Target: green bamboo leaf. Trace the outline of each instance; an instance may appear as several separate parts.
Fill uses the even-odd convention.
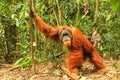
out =
[[[21,63],[24,59],[25,58],[21,58],[17,60],[14,64],[14,66],[15,66]]]

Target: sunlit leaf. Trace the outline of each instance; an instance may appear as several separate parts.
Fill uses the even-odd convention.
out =
[[[15,66],[21,63],[24,59],[25,58],[21,58],[17,60],[14,64],[14,66]]]
[[[120,3],[117,1],[115,0],[111,3],[114,3],[112,5],[112,9],[114,12],[117,11]]]
[[[111,18],[111,13],[109,16],[108,14],[106,20],[110,20]]]
[[[82,4],[82,0],[76,0],[76,3],[79,4],[77,5]]]
[[[14,13],[13,15],[12,13],[11,18],[14,19],[15,17]]]
[[[107,0],[105,1],[110,2],[112,0]]]
[[[76,3],[79,5],[80,0],[76,0]]]
[[[19,2],[16,7],[17,8],[21,8],[21,4]]]

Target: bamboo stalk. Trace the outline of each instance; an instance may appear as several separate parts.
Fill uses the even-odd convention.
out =
[[[34,57],[33,44],[33,32],[32,34],[33,30],[32,21],[32,17],[30,15],[30,32],[29,30],[30,34],[30,54],[32,58],[33,63],[32,68],[32,69],[35,74],[35,64]],[[30,0],[30,12],[32,9],[32,0]]]
[[[97,24],[98,22],[98,14],[99,4],[99,0],[96,0],[96,5],[94,17],[94,23]]]

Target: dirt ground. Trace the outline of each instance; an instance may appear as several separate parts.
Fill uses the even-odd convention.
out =
[[[0,64],[0,80],[71,80],[59,67],[59,65],[56,66],[55,63],[51,62],[48,62],[44,63],[40,63],[35,65],[36,75],[34,72],[32,68],[30,67],[25,68],[21,68],[11,69],[12,65],[8,64]],[[111,60],[113,61],[106,61],[104,62],[107,67],[107,68],[109,71],[108,73],[104,74],[98,74],[97,72],[93,72],[94,68],[94,67],[91,63],[87,62],[84,63],[81,71],[80,72],[80,76],[81,76],[80,80],[120,80],[120,61],[116,60],[118,61],[113,60],[115,61]]]

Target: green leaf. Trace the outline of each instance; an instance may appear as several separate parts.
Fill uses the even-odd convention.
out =
[[[76,0],[76,3],[79,5],[80,0]]]
[[[116,1],[114,1],[112,7],[112,9],[114,12],[118,10],[119,3]]]
[[[23,66],[24,68],[30,66],[32,63],[32,58],[30,57],[26,57],[26,59],[22,62],[21,66],[22,64],[22,68]]]
[[[83,0],[76,0],[76,2],[79,6],[79,4],[83,4],[82,1]]]
[[[21,58],[17,60],[14,64],[14,66],[18,65],[19,64],[23,61],[24,58]]]
[[[112,0],[107,0],[105,1],[110,2]]]

